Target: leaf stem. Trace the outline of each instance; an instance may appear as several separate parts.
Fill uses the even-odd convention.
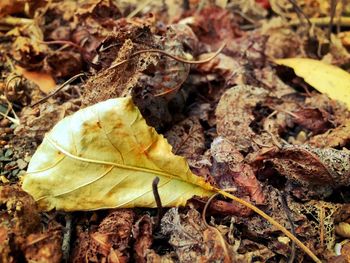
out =
[[[275,220],[271,217],[258,208],[252,204],[231,194],[224,191],[220,189],[216,188],[216,192],[247,207],[251,209],[277,228],[293,241],[308,255],[317,263],[321,263],[321,260],[306,246],[296,237],[289,231]]]

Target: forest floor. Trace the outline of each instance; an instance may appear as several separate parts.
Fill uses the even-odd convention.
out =
[[[308,0],[212,1],[123,1],[103,0],[65,1],[1,0],[0,6],[0,262],[301,262],[312,262],[306,251],[265,219],[245,206],[218,195],[211,198],[195,195],[182,207],[162,207],[159,203],[182,191],[180,186],[164,194],[161,184],[153,183],[154,202],[143,207],[112,208],[101,201],[96,207],[60,209],[45,211],[21,185],[39,158],[32,158],[48,132],[58,123],[74,113],[113,98],[130,97],[148,124],[167,139],[174,154],[185,158],[192,173],[218,189],[223,189],[259,208],[285,228],[323,262],[350,262],[350,122],[349,99],[338,94],[337,86],[350,88],[346,79],[341,79],[326,93],[318,87],[327,81],[324,67],[297,69],[308,58],[343,69],[343,75],[350,71],[350,3],[346,1]],[[67,167],[56,172],[57,188],[76,183],[77,173]],[[138,187],[153,188],[140,177]],[[291,67],[286,67],[286,58],[296,58]],[[57,190],[40,184],[41,189],[48,188],[48,194]],[[75,132],[68,126],[64,133]],[[84,206],[84,198],[75,201]],[[46,162],[52,154],[38,161]],[[58,179],[67,177],[69,182]]]

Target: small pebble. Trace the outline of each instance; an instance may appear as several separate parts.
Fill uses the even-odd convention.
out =
[[[21,170],[25,169],[27,166],[27,162],[26,162],[22,159],[18,159],[17,162],[18,168]]]
[[[11,149],[7,149],[9,150],[6,150],[5,155],[5,157],[11,157],[13,155],[13,151]]]
[[[5,118],[1,120],[0,123],[0,127],[8,127],[10,123],[11,122],[7,119]]]

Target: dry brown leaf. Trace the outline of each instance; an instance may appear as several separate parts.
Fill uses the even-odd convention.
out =
[[[150,249],[153,242],[153,229],[152,220],[150,216],[148,215],[144,215],[135,223],[132,229],[133,238],[135,239],[134,247],[135,253],[135,257],[136,261],[142,263],[147,262],[146,257],[149,249]]]
[[[108,215],[103,219],[96,230],[91,232],[84,231],[80,228],[77,229],[77,238],[72,255],[72,262],[78,263],[87,261],[92,262],[106,262],[110,263],[119,262],[128,262],[130,256],[128,249],[131,238],[132,225],[134,220],[135,215],[133,211],[126,209],[121,209],[119,210],[110,211]]]
[[[255,132],[251,124],[255,118],[254,119],[253,111],[257,104],[262,103],[268,97],[268,91],[262,88],[246,85],[238,85],[227,90],[222,96],[217,106],[215,114],[217,121],[217,133],[232,142],[237,150],[247,152],[253,147],[257,147],[256,141],[257,142],[261,141],[260,144],[267,144],[271,142],[271,138],[268,134],[266,137],[263,133],[259,134]]]
[[[296,181],[303,185],[309,186],[330,187],[349,186],[350,182],[349,176],[350,172],[350,152],[346,150],[338,150],[330,148],[321,149],[317,148],[313,148],[307,145],[296,146],[288,145],[280,149],[274,148],[258,157],[257,157],[256,161],[263,161],[261,160],[272,162],[273,166],[281,174],[291,180]]]

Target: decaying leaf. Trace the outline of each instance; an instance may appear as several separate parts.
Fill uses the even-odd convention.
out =
[[[136,261],[141,263],[146,262],[146,257],[149,249],[150,249],[153,242],[153,231],[152,220],[150,216],[149,215],[145,215],[139,219],[134,225],[132,230],[133,238],[136,240],[134,244],[135,256]]]
[[[62,259],[62,252],[61,248],[62,240],[62,230],[60,225],[55,226],[50,226],[48,230],[43,233],[34,233],[30,235],[26,238],[26,242],[23,246],[25,257],[28,262],[59,263]]]
[[[234,148],[234,144],[228,140],[222,137],[217,137],[213,142],[211,146],[211,152],[213,161],[211,169],[211,173],[221,189],[234,189],[237,196],[249,196],[254,203],[261,204],[265,203],[265,197],[263,193],[262,188],[259,182],[256,178],[252,168],[243,162],[244,158],[242,154]]]
[[[232,251],[217,229],[205,225],[199,213],[195,210],[191,209],[184,215],[179,213],[177,208],[172,208],[164,216],[161,224],[162,233],[166,235],[170,235],[169,243],[173,246],[180,262],[223,262],[227,263],[232,261],[234,258]]]
[[[350,183],[349,177],[350,171],[350,153],[345,150],[338,150],[330,148],[320,149],[311,147],[307,145],[295,146],[289,145],[291,146],[285,146],[281,149],[272,149],[257,158],[257,162],[263,160],[272,162],[273,166],[281,175],[286,176],[289,180],[296,181],[301,184],[307,186],[330,187],[348,186]]]
[[[304,78],[305,81],[319,91],[326,94],[331,98],[345,103],[350,109],[350,74],[338,67],[331,65],[325,63],[317,60],[302,58],[290,58],[288,59],[279,59],[275,60],[276,63],[282,65],[287,66],[293,68],[296,74],[300,77]]]
[[[237,150],[248,152],[250,148],[257,147],[257,142],[261,144],[269,144],[272,146],[270,136],[263,133],[258,135],[254,130],[251,124],[254,119],[253,111],[257,104],[261,103],[268,97],[268,91],[262,88],[246,85],[238,85],[227,90],[222,96],[217,106],[215,114],[217,121],[217,134],[224,137],[232,142]]]
[[[185,159],[172,154],[171,147],[163,137],[146,124],[139,111],[132,102],[131,97],[109,100],[84,109],[60,121],[46,137],[29,164],[28,170],[23,182],[23,189],[32,195],[43,209],[48,210],[54,208],[64,210],[90,210],[117,207],[155,207],[156,205],[152,191],[152,182],[156,176],[160,177],[159,190],[163,206],[173,206],[184,205],[188,199],[195,195],[202,196],[209,196],[213,194],[213,188],[202,179],[191,173]]]
[[[129,259],[129,253],[128,248],[131,237],[132,226],[135,215],[133,211],[126,209],[121,209],[119,210],[110,211],[108,215],[102,220],[95,231],[87,232],[80,228],[77,229],[77,241],[74,246],[72,260],[73,263],[87,262],[105,262],[112,263],[121,262],[126,263]]]
[[[350,142],[350,121],[348,118],[343,124],[339,126],[334,129],[328,130],[326,133],[315,136],[310,139],[310,143],[311,145],[319,148],[328,147],[342,147],[346,145],[346,144]]]

